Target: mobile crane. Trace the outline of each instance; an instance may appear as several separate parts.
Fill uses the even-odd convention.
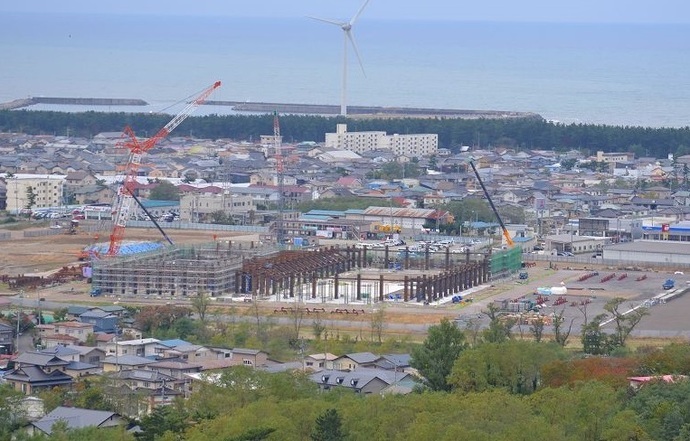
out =
[[[214,90],[221,86],[221,82],[217,81],[207,88],[196,98],[191,102],[152,137],[147,139],[141,140],[136,137],[131,127],[126,126],[123,133],[126,140],[122,143],[131,151],[125,168],[124,181],[118,192],[118,199],[113,209],[113,216],[114,224],[107,253],[108,257],[118,255],[125,230],[126,224],[131,214],[131,209],[137,174],[141,163],[142,156],[152,148],[185,120],[198,106],[202,104]]]
[[[469,163],[493,211],[502,229],[502,232],[508,246],[509,247],[513,247],[514,243],[493,202],[481,178],[475,165],[472,159]]]

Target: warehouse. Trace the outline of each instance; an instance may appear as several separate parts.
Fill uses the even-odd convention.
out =
[[[648,264],[652,265],[657,264],[670,267],[679,266],[690,266],[690,249],[687,242],[663,241],[640,240],[638,241],[623,243],[607,246],[603,250],[603,258],[607,260],[617,260]]]

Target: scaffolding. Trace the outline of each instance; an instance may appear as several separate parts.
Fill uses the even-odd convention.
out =
[[[92,262],[92,292],[120,297],[157,298],[176,298],[194,296],[204,293],[214,297],[236,293],[235,274],[246,259],[274,254],[278,250],[273,246],[254,247],[254,243],[244,244],[214,242],[210,244],[175,246],[144,253],[96,260]]]

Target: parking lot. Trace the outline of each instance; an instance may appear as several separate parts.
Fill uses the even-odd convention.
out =
[[[606,313],[604,307],[609,300],[616,297],[625,298],[623,310],[627,310],[639,305],[661,293],[669,292],[661,287],[668,278],[677,278],[677,289],[686,289],[684,275],[676,275],[666,272],[644,271],[621,271],[607,268],[571,269],[550,269],[542,263],[538,267],[529,270],[529,279],[525,282],[516,277],[502,281],[497,281],[490,287],[474,295],[478,300],[459,309],[457,319],[459,326],[466,326],[468,322],[480,323],[484,326],[488,325],[489,318],[481,312],[486,310],[488,304],[496,301],[525,299],[536,301],[540,296],[537,292],[552,287],[565,287],[568,291],[564,294],[540,295],[545,300],[538,313],[549,318],[562,313],[567,325],[572,322],[572,336],[578,339],[582,325],[597,315]],[[649,307],[649,315],[642,320],[632,335],[641,337],[690,336],[690,331],[686,331],[687,312],[690,308],[690,297],[681,296],[666,303],[657,303]],[[529,326],[515,326],[514,332],[529,334]],[[552,326],[547,326],[545,330],[547,334],[552,333]],[[534,313],[525,313],[525,317]]]

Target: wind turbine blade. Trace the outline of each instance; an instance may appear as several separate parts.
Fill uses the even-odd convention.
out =
[[[306,17],[314,20],[323,22],[335,25],[342,27],[347,25],[347,22],[342,22],[334,20],[310,16]]]
[[[349,25],[352,26],[357,20],[369,2],[371,0],[366,0],[364,4],[362,5],[358,11],[352,18],[349,22]]]
[[[360,55],[352,33],[349,29],[346,33],[346,34],[351,43],[358,61],[362,71],[363,74],[366,78],[366,75]]]

